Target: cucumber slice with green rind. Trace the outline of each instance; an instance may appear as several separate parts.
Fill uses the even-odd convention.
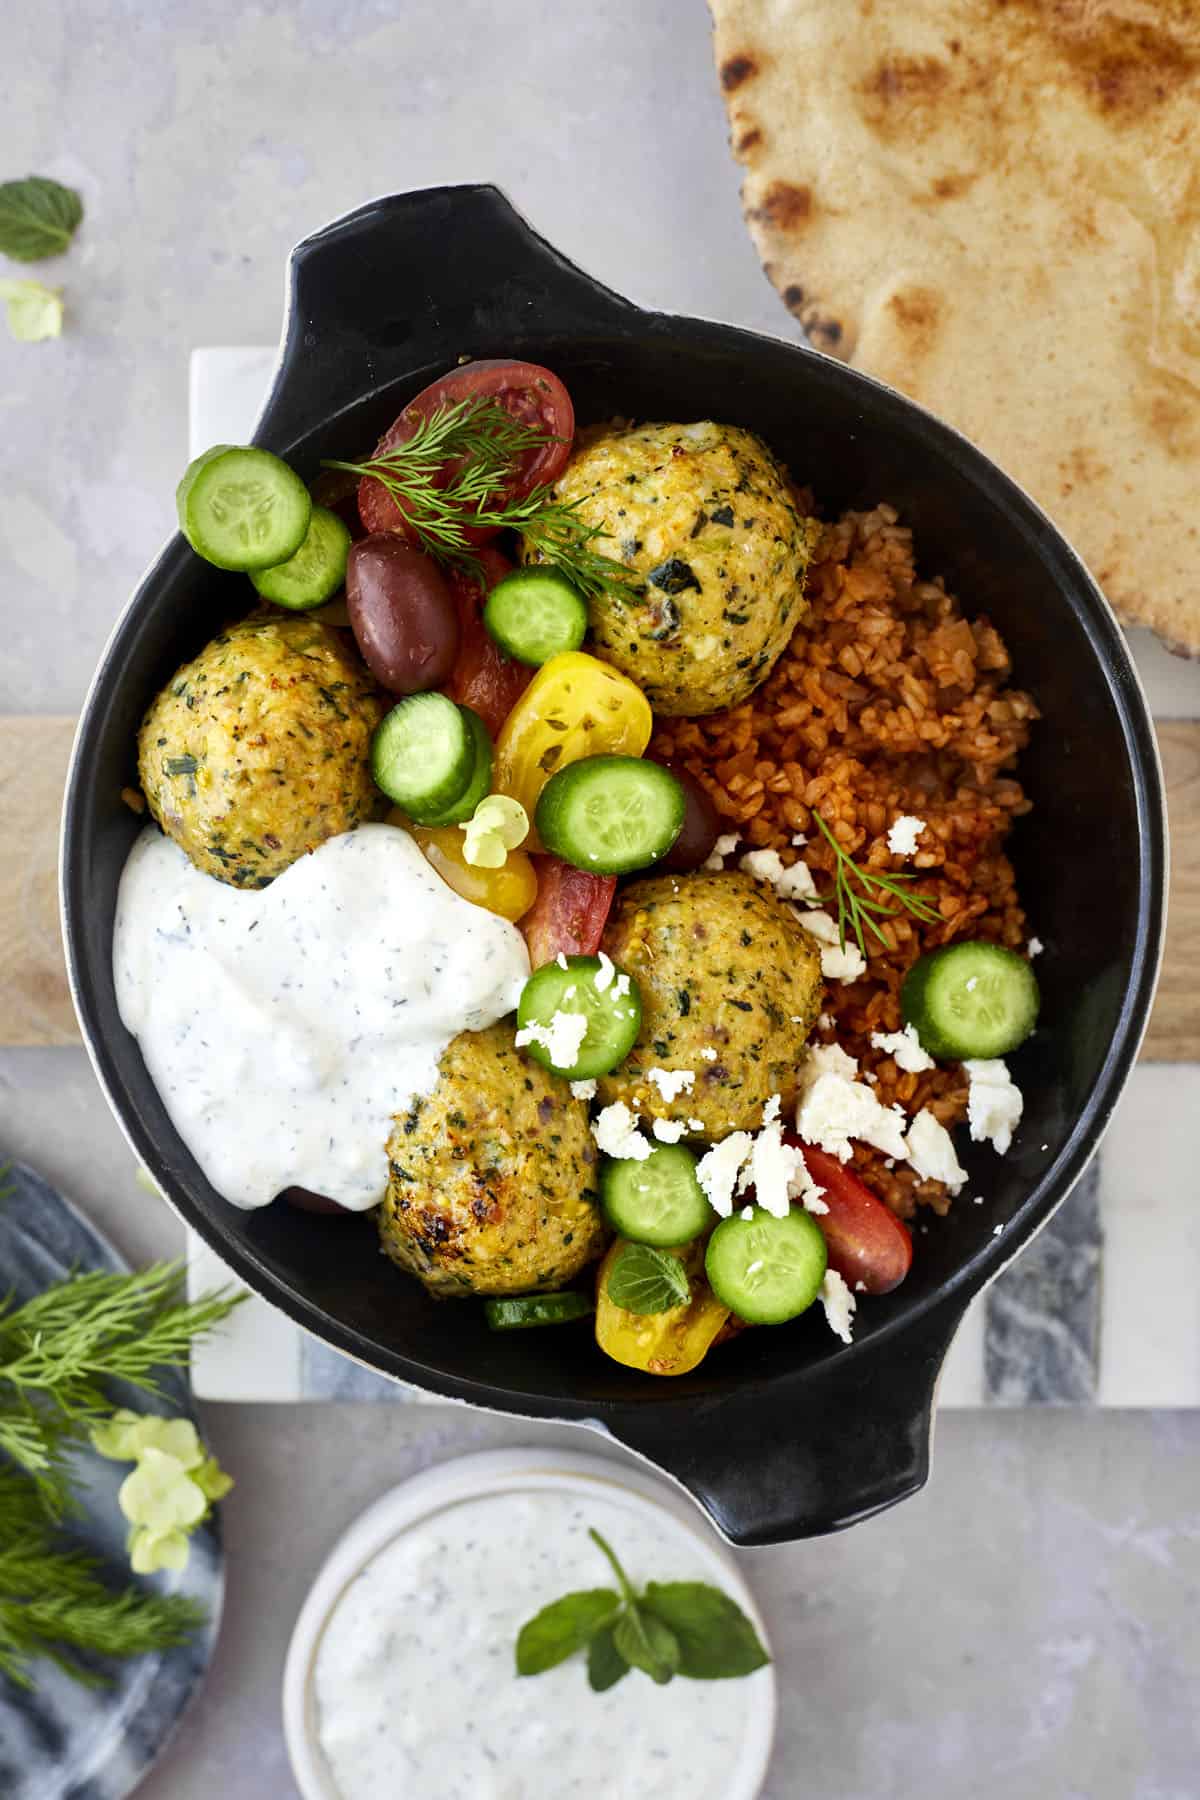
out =
[[[600,1193],[604,1213],[618,1234],[628,1240],[660,1248],[680,1247],[698,1237],[710,1224],[713,1212],[696,1175],[696,1158],[682,1145],[660,1144],[643,1160],[607,1159],[601,1172]]]
[[[588,1024],[574,1061],[569,1064],[553,1063],[545,1045],[532,1041],[522,1046],[527,1054],[552,1072],[572,1080],[594,1079],[612,1071],[629,1055],[640,1031],[642,1008],[639,988],[630,976],[627,990],[617,969],[605,985],[598,987],[595,980],[604,967],[598,958],[589,956],[568,956],[565,969],[557,960],[539,967],[525,984],[518,1005],[517,1021],[519,1030],[533,1025],[551,1029],[555,1014],[582,1015]]]
[[[1037,980],[1028,962],[1011,949],[983,941],[964,941],[925,954],[909,971],[900,993],[903,1021],[914,1026],[922,1047],[933,1057],[958,1060],[1000,1058],[1017,1048],[1036,1027],[1040,998]]]
[[[189,466],[176,492],[180,528],[196,553],[219,568],[248,572],[287,562],[300,548],[308,529],[312,511],[311,495],[299,477],[277,456],[256,447],[219,447],[206,452]]]
[[[751,1324],[779,1324],[798,1316],[810,1307],[820,1291],[827,1267],[827,1246],[819,1227],[809,1213],[794,1207],[781,1219],[756,1206],[748,1219],[739,1214],[722,1221],[714,1231],[706,1249],[705,1272],[712,1290],[738,1317]]]
[[[447,808],[434,814],[424,813],[419,823],[431,827],[464,823],[472,817],[478,805],[491,791],[493,764],[493,745],[482,718],[471,708],[460,706],[466,722],[471,741],[473,760],[473,770],[463,795]]]
[[[485,1301],[485,1319],[492,1330],[524,1329],[569,1322],[590,1316],[595,1309],[592,1300],[581,1291],[568,1290],[563,1292],[491,1298]]]
[[[377,786],[418,824],[446,810],[464,795],[475,768],[474,736],[464,711],[445,695],[433,692],[408,696],[392,708],[377,727],[371,742],[371,770]]]
[[[588,627],[587,607],[582,595],[558,569],[537,566],[517,570],[500,580],[488,595],[483,614],[485,626],[500,647],[521,662],[538,667],[557,654],[577,650],[583,643]]]
[[[324,604],[343,586],[351,540],[350,530],[337,515],[322,506],[313,506],[306,535],[297,552],[285,562],[251,573],[253,585],[262,597],[289,610],[306,611]]]
[[[686,807],[683,789],[674,776],[661,765],[634,757],[603,754],[571,763],[554,774],[543,790],[536,809],[536,828],[546,848],[577,868],[599,874],[624,874],[650,866],[667,853],[682,829]]]

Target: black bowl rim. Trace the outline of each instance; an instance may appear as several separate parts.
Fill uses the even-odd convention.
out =
[[[1137,932],[1119,1022],[1089,1097],[1061,1149],[1002,1233],[964,1261],[946,1281],[863,1339],[834,1349],[817,1363],[743,1383],[745,1397],[768,1388],[773,1392],[835,1366],[848,1368],[939,1314],[949,1320],[946,1345],[966,1303],[1012,1261],[1064,1200],[1096,1151],[1133,1066],[1148,1020],[1163,949],[1168,858],[1162,773],[1154,730],[1141,682],[1115,615],[1084,562],[1036,501],[970,440],[907,397],[863,372],[821,356],[873,411],[917,439],[938,438],[1006,524],[1028,536],[1086,630],[1119,717],[1134,788],[1140,843]],[[114,624],[82,707],[68,768],[60,846],[60,909],[70,988],[88,1055],[119,1127],[177,1215],[252,1288],[303,1328],[366,1367],[446,1397],[525,1416],[641,1422],[695,1401],[664,1383],[644,1400],[572,1400],[512,1390],[446,1372],[370,1342],[274,1275],[249,1248],[228,1237],[172,1178],[159,1146],[126,1118],[116,1097],[119,1058],[95,1020],[72,920],[86,904],[77,847],[82,776],[90,740],[101,725],[106,701],[120,685],[122,641],[159,584],[193,554],[178,532],[165,545]],[[643,309],[591,281],[525,226],[526,234],[587,285],[621,307],[622,323],[636,322],[641,334],[710,341],[752,355],[759,346],[805,358],[820,355],[807,345],[699,317]],[[403,195],[373,200],[299,242],[288,261],[292,272],[302,254],[415,197]],[[496,197],[512,212],[497,189],[487,186],[430,192]],[[361,394],[327,415],[327,425],[361,403]],[[291,307],[289,302],[278,369],[286,360]],[[286,457],[298,439],[274,447]],[[1086,610],[1075,603],[1075,593],[1086,596]]]

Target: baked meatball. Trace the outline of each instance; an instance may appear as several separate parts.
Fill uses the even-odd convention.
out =
[[[397,1117],[388,1143],[389,1187],[377,1219],[385,1254],[439,1295],[503,1295],[558,1288],[602,1252],[606,1233],[596,1200],[597,1155],[585,1103],[571,1095],[568,1085],[523,1056],[515,1047],[512,1022],[458,1035],[443,1054],[437,1088]]]
[[[643,1012],[641,1033],[628,1059],[598,1085],[602,1105],[622,1101],[645,1117],[699,1122],[695,1136],[715,1140],[736,1129],[757,1130],[767,1099],[778,1093],[786,1110],[796,1099],[799,1054],[821,1008],[822,983],[819,948],[786,904],[746,873],[726,872],[657,877],[632,884],[621,893],[603,938],[605,951],[640,984]],[[650,1075],[650,1071],[691,1072],[692,1082],[668,1099]]]
[[[182,666],[148,709],[138,737],[140,781],[155,819],[202,871],[238,888],[262,888],[308,850],[373,816],[380,798],[369,771],[369,746],[384,706],[361,662],[338,633],[317,620],[274,612],[250,617],[214,638],[193,661]]]
[[[614,427],[585,439],[556,486],[559,498],[576,503],[583,522],[604,528],[596,547],[638,573],[626,594],[610,589],[589,607],[593,650],[639,684],[658,713],[701,715],[740,703],[766,678],[808,609],[803,590],[816,524],[800,516],[782,468],[761,440],[745,429],[705,422]]]

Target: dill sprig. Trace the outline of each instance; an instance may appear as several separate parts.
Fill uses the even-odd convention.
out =
[[[159,1390],[154,1370],[185,1363],[192,1340],[221,1322],[241,1298],[220,1293],[191,1304],[185,1300],[182,1264],[172,1261],[132,1274],[97,1271],[68,1278],[17,1307],[11,1297],[0,1299],[0,1449],[38,1484],[46,1510],[56,1518],[71,1510],[70,1490],[64,1466],[65,1455],[90,1423],[109,1414],[113,1406],[104,1384],[111,1380],[127,1381],[152,1394]]]
[[[891,942],[878,920],[895,917],[903,910],[925,923],[940,923],[942,915],[929,896],[910,892],[906,884],[917,878],[911,872],[894,873],[867,868],[856,862],[840,844],[820,813],[813,811],[813,817],[835,856],[833,894],[817,896],[817,904],[828,906],[836,903],[840,946],[845,949],[848,929],[865,958],[867,954],[866,932],[870,932],[887,948]]]
[[[397,506],[420,548],[440,563],[479,578],[483,569],[470,535],[479,528],[522,532],[531,551],[560,568],[588,600],[618,588],[626,591],[636,576],[624,564],[597,551],[596,542],[607,534],[602,526],[588,525],[579,515],[580,502],[558,500],[550,483],[537,486],[521,499],[496,498],[519,456],[554,440],[549,433],[516,420],[492,398],[478,397],[440,408],[418,420],[412,436],[382,455],[360,462],[327,459],[322,466],[380,482]]]
[[[22,1304],[0,1296],[0,1675],[31,1688],[36,1658],[47,1658],[87,1686],[106,1682],[103,1659],[129,1657],[182,1643],[204,1620],[204,1610],[185,1596],[154,1593],[136,1585],[110,1586],[100,1563],[61,1533],[61,1520],[81,1511],[71,1486],[68,1458],[93,1422],[110,1416],[114,1404],[105,1384],[119,1379],[150,1393],[158,1392],[157,1370],[184,1362],[193,1339],[225,1319],[241,1296],[220,1293],[189,1304],[179,1261],[130,1274],[101,1271],[70,1277]]]

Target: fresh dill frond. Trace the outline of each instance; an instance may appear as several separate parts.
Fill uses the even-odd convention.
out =
[[[906,885],[917,878],[913,873],[895,873],[867,868],[856,862],[842,846],[819,812],[813,811],[813,817],[835,857],[833,894],[817,896],[816,904],[827,906],[836,905],[840,946],[845,948],[848,933],[854,937],[864,957],[868,954],[866,936],[869,931],[887,948],[891,942],[879,920],[896,917],[904,910],[924,923],[940,923],[942,915],[930,896],[909,891]]]
[[[521,499],[509,499],[501,493],[519,456],[555,440],[543,430],[520,423],[491,398],[477,398],[442,408],[418,421],[412,437],[385,453],[362,462],[325,460],[324,467],[379,481],[402,513],[406,526],[423,551],[442,564],[479,578],[483,569],[471,536],[478,530],[516,529],[539,558],[555,564],[588,600],[615,589],[627,590],[637,578],[633,570],[596,550],[597,540],[607,535],[602,526],[589,525],[578,515],[579,502],[561,502],[550,484],[539,485]]]
[[[18,1307],[10,1299],[0,1304],[0,1405],[8,1388],[23,1396],[44,1395],[66,1417],[81,1421],[107,1413],[112,1407],[102,1382],[121,1379],[156,1393],[155,1367],[182,1365],[193,1339],[225,1319],[242,1296],[219,1293],[192,1304],[185,1301],[182,1263],[160,1263],[135,1274],[97,1271],[68,1278]]]
[[[130,1586],[115,1594],[103,1584],[87,1558],[75,1552],[56,1552],[50,1561],[42,1561],[42,1588],[35,1594],[12,1596],[0,1564],[0,1671],[20,1686],[33,1688],[32,1659],[47,1658],[85,1686],[107,1686],[107,1675],[87,1658],[124,1659],[184,1643],[206,1620],[204,1609],[187,1596],[158,1594]]]

